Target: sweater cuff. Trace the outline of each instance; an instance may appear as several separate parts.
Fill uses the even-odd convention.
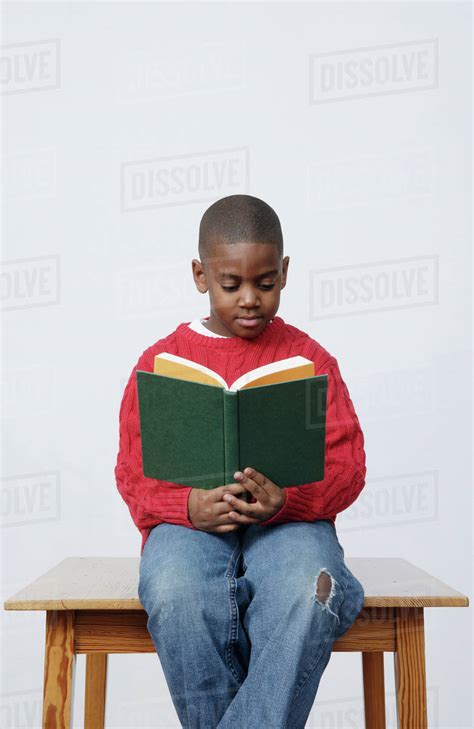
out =
[[[315,508],[315,502],[322,512],[323,497],[315,497],[313,493],[304,493],[297,487],[284,487],[285,497],[285,501],[280,510],[270,518],[260,523],[259,526],[265,526],[269,524],[273,524],[286,523],[292,521],[312,521],[317,518],[314,514]]]
[[[193,529],[197,529],[190,520],[188,506],[189,495],[192,490],[191,486],[177,486],[174,484],[169,488],[162,486],[158,496],[156,505],[162,515],[158,518],[165,522],[184,526]]]

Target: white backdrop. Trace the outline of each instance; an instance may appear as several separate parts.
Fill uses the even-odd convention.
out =
[[[195,291],[190,259],[197,258],[197,228],[203,212],[215,199],[241,191],[266,199],[280,215],[290,264],[278,314],[314,337],[337,358],[365,433],[368,481],[358,501],[337,517],[336,526],[347,556],[403,557],[470,596],[472,576],[470,326],[471,11],[468,4],[282,4],[37,3],[4,5],[4,43],[0,63],[4,135],[3,246],[0,288],[3,313],[3,477],[1,494],[2,600],[69,555],[139,556],[140,536],[116,488],[113,471],[118,447],[118,413],[124,386],[141,352],[182,322],[208,314],[208,298]],[[429,726],[471,727],[472,633],[471,610],[425,610]],[[45,615],[0,611],[3,664],[0,716],[6,727],[40,727]],[[110,656],[106,727],[179,727],[157,656]],[[360,655],[335,653],[324,675],[307,727],[360,727],[364,723]],[[386,653],[388,727],[396,726],[392,657]],[[74,724],[82,727],[84,663],[78,658]]]

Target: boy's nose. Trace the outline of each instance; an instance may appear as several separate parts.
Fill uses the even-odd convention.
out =
[[[242,289],[240,300],[240,306],[248,308],[254,306],[258,303],[258,296],[255,290],[248,288],[243,290]]]

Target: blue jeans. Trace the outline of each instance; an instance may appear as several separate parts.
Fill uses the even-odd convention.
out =
[[[303,729],[313,704],[323,672],[330,659],[333,643],[349,629],[362,609],[364,598],[363,587],[344,563],[344,551],[339,542],[334,524],[324,519],[313,522],[293,522],[269,526],[246,525],[235,531],[217,534],[166,523],[155,526],[150,532],[141,557],[138,595],[148,618],[147,627],[156,649],[179,720],[185,729]]]

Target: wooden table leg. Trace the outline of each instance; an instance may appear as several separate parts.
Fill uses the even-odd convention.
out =
[[[399,729],[428,729],[427,712],[424,630],[424,618],[423,607],[404,608],[395,609],[396,619],[396,649],[394,656],[397,716]]]
[[[43,699],[43,716],[42,723],[43,729],[68,729],[72,726],[73,696],[76,657],[74,651],[74,610],[47,610],[46,615],[46,631]]]
[[[107,669],[107,661],[108,655],[104,653],[95,653],[86,655],[86,677],[85,700],[85,706],[84,729],[104,729],[105,723],[105,712]]]
[[[384,656],[383,652],[362,652],[365,719],[365,729],[385,729],[386,725],[385,702],[384,669]]]

